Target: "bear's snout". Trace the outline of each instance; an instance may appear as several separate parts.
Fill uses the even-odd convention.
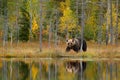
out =
[[[71,47],[72,45],[72,43],[68,43],[68,46]]]

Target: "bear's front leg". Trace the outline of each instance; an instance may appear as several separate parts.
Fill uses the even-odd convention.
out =
[[[79,52],[80,48],[78,47],[73,47],[73,49],[77,54]]]
[[[66,52],[69,52],[70,50],[70,48],[68,46],[66,49]]]

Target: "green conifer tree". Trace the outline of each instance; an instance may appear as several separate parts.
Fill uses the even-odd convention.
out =
[[[29,40],[29,36],[30,22],[30,15],[28,11],[29,7],[29,0],[23,0],[23,3],[21,7],[20,8],[21,12],[20,25],[20,30],[19,37],[21,41],[28,41]]]

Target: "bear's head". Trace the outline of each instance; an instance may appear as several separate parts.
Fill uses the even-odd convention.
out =
[[[80,63],[76,61],[72,62],[74,61],[68,61],[68,63],[67,61],[65,65],[66,67],[66,71],[71,73],[75,73],[79,71],[79,66],[80,68],[79,64]]]
[[[77,61],[66,61],[65,64],[65,68],[67,72],[74,73],[80,73],[85,71],[87,64],[88,63],[84,61],[80,61],[76,60]]]
[[[75,39],[70,39],[66,40],[66,43],[68,47],[71,47],[75,45],[76,44]]]

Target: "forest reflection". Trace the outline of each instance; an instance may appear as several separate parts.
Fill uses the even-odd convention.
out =
[[[120,76],[120,66],[119,61],[112,61],[108,60],[102,61],[88,61],[74,60],[68,59],[70,60],[62,59],[1,59],[0,62],[0,80],[67,80],[65,79],[70,80],[119,80]]]

